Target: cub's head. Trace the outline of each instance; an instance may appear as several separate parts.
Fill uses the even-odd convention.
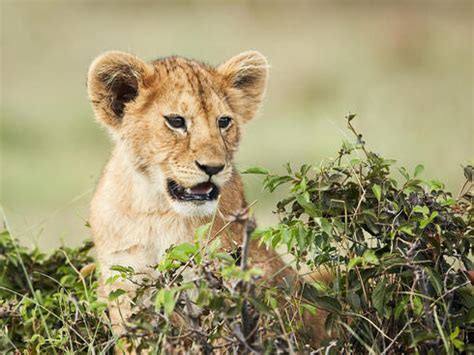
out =
[[[233,157],[238,145],[241,126],[255,115],[265,90],[268,64],[264,56],[257,52],[252,51],[243,53],[216,67],[177,57],[164,58],[148,63],[130,54],[119,52],[108,52],[97,58],[90,67],[88,77],[88,91],[97,119],[107,127],[133,169],[149,181],[153,188],[163,191],[176,212],[189,215],[204,215],[214,212],[220,191],[233,174]]]

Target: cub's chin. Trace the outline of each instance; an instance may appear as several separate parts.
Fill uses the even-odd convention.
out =
[[[219,187],[210,181],[201,183],[188,188],[181,185],[177,182],[171,179],[167,179],[167,192],[170,199],[172,208],[179,214],[186,216],[208,216],[215,213],[220,192]]]
[[[188,217],[199,217],[212,216],[215,212],[217,208],[217,200],[213,201],[209,201],[196,203],[192,202],[182,202],[172,201],[171,206],[175,212],[181,215]]]

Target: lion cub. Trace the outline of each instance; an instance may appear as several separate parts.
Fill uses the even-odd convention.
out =
[[[252,50],[236,56],[216,67],[178,57],[168,57],[148,63],[130,54],[119,52],[108,52],[100,56],[91,64],[88,75],[88,92],[97,120],[107,128],[115,144],[112,155],[99,182],[91,204],[90,221],[103,280],[112,275],[111,265],[132,266],[136,272],[151,273],[153,265],[158,263],[165,250],[173,244],[192,242],[195,228],[210,221],[215,213],[214,231],[220,230],[228,217],[240,212],[246,205],[241,180],[233,164],[233,158],[238,146],[242,125],[253,118],[264,95],[268,73],[268,65],[264,56]],[[279,283],[285,278],[295,279],[294,271],[286,266],[275,253],[253,243],[250,254],[252,265],[262,268],[267,276],[284,269],[272,281]],[[109,305],[110,315],[115,331],[119,334],[131,310],[130,303],[122,296],[122,303]],[[244,225],[234,223],[222,235],[223,247],[242,242]],[[116,284],[112,286],[103,284],[102,291],[106,296],[114,286],[133,292],[132,283]]]

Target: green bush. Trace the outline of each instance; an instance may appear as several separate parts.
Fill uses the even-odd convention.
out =
[[[311,269],[324,266],[335,272],[333,287],[326,290],[323,300],[312,291],[305,294],[314,304],[331,311],[325,327],[339,336],[330,349],[337,351],[344,350],[357,353],[396,353],[410,351],[427,354],[441,348],[447,353],[464,350],[473,337],[474,304],[473,291],[467,270],[474,270],[472,260],[474,229],[473,215],[472,166],[464,167],[466,182],[456,200],[439,181],[420,179],[424,166],[418,165],[412,175],[404,168],[398,168],[402,181],[397,180],[392,173],[394,162],[367,150],[360,134],[356,132],[351,122],[356,115],[349,115],[347,119],[350,130],[356,135],[356,144],[345,143],[334,160],[316,167],[306,165],[294,172],[288,165],[288,176],[277,176],[266,174],[265,187],[271,191],[283,184],[290,184],[290,196],[277,205],[281,218],[281,225],[261,233],[262,239],[275,247],[283,243],[296,259],[297,266],[304,262]]]
[[[98,284],[93,272],[86,278],[81,275],[79,270],[93,261],[88,251],[93,247],[91,241],[76,249],[60,248],[48,256],[36,249],[32,251],[20,246],[7,231],[0,234],[0,352],[26,351],[28,353],[85,353],[93,349],[113,349],[114,343],[110,330],[110,325],[105,313],[105,304],[97,300],[96,291]]]
[[[202,352],[307,352],[315,350],[325,353],[456,353],[473,351],[474,291],[471,281],[474,230],[473,215],[472,166],[464,167],[466,182],[455,199],[439,181],[421,179],[423,166],[419,164],[411,175],[405,168],[394,169],[394,162],[369,151],[352,124],[354,115],[348,115],[347,122],[356,139],[356,143],[344,143],[336,158],[316,166],[306,165],[294,171],[288,164],[286,176],[274,175],[260,168],[250,168],[247,172],[264,176],[264,187],[270,192],[283,187],[289,188],[288,197],[276,204],[281,223],[272,228],[254,231],[250,237],[290,255],[301,274],[326,269],[334,275],[331,283],[307,282],[297,296],[282,288],[273,288],[260,281],[260,271],[252,267],[248,255],[248,240],[233,250],[221,251],[219,235],[210,235],[210,224],[196,230],[195,242],[173,246],[157,268],[161,271],[158,279],[134,279],[134,269],[116,265],[117,275],[106,282],[124,278],[138,282],[137,307],[123,339],[115,339],[111,333],[104,303],[98,301],[95,294],[97,284],[95,272],[88,273],[90,242],[78,249],[59,249],[49,256],[20,247],[6,231],[0,237],[0,350],[36,353],[77,353],[112,352],[115,344],[159,351],[186,349]],[[325,330],[337,336],[322,343],[321,349],[313,349],[301,321],[302,311],[318,314],[320,308],[329,311]],[[118,290],[108,296],[113,301],[124,294]],[[184,279],[183,274],[189,268],[193,269],[193,277]]]

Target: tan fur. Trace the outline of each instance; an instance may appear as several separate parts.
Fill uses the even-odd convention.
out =
[[[210,221],[217,208],[214,232],[222,227],[226,218],[237,213],[246,206],[241,180],[233,165],[233,157],[238,145],[241,126],[254,116],[265,91],[268,64],[266,60],[259,52],[245,52],[216,67],[177,57],[170,57],[147,63],[132,55],[120,52],[107,52],[92,62],[88,77],[88,93],[97,119],[109,129],[115,145],[112,155],[103,173],[92,201],[90,219],[98,259],[104,280],[112,274],[109,269],[112,265],[132,266],[137,272],[153,273],[151,266],[158,263],[165,250],[173,244],[192,241],[195,228]],[[173,179],[186,188],[207,181],[209,177],[196,166],[196,161],[208,165],[225,165],[224,171],[212,176],[212,180],[221,190],[219,204],[208,202],[200,204],[173,202],[166,188],[166,179]],[[271,281],[276,284],[296,279],[294,271],[285,265],[274,252],[258,246],[255,242],[250,248],[252,265],[262,268],[268,277],[281,270]],[[118,333],[122,330],[124,322],[131,311],[130,302],[125,299],[119,304],[109,304],[111,319]],[[234,223],[223,234],[224,247],[242,243],[243,225]],[[176,114],[185,118],[188,126],[186,131],[172,129],[165,123],[164,115]],[[224,131],[217,126],[217,119],[222,116],[232,117],[232,124]],[[112,285],[134,292],[131,282]],[[112,289],[104,284],[101,291],[106,295]]]

